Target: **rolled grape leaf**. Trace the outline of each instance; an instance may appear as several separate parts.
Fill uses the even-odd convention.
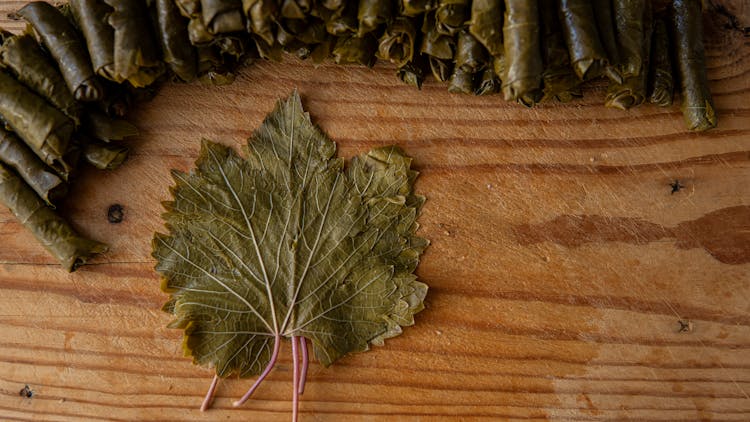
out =
[[[97,254],[105,252],[108,247],[104,244],[84,238],[77,234],[66,221],[61,218],[20,178],[4,165],[0,163],[0,200],[12,213],[60,263],[68,271],[74,271],[80,266],[86,263],[88,259]]]
[[[157,42],[150,25],[144,25],[149,19],[145,2],[141,0],[106,0],[104,1],[115,10],[108,16],[108,22],[114,29],[114,49],[115,71],[117,78],[122,81],[127,81],[135,87],[144,87],[150,85],[164,73],[165,68],[160,56]]]
[[[475,92],[475,75],[480,74],[487,65],[487,52],[483,45],[467,30],[463,30],[457,36],[457,47],[455,57],[455,64],[453,73],[449,82],[448,92],[472,94]]]
[[[210,33],[204,23],[200,16],[191,18],[188,24],[188,32],[190,40],[193,45],[198,46],[210,45],[215,41],[216,37],[215,35]]]
[[[183,17],[190,19],[199,18],[201,17],[201,7],[200,0],[174,0],[175,4],[178,8]]]
[[[199,79],[201,82],[217,86],[226,85],[230,84],[235,80],[235,76],[232,64],[226,60],[215,46],[205,46],[197,48],[198,60]]]
[[[13,169],[36,193],[41,198],[48,204],[51,205],[66,195],[68,190],[67,184],[33,153],[14,133],[0,129],[0,162]]]
[[[86,44],[72,24],[58,9],[47,3],[35,1],[28,4],[18,11],[18,15],[22,17],[31,24],[47,50],[56,61],[69,89],[78,101],[97,101],[103,97],[103,89],[101,84],[96,78]]]
[[[433,11],[438,7],[438,0],[400,0],[400,13],[405,16],[414,17]]]
[[[563,35],[562,27],[556,5],[556,0],[540,0],[541,21],[543,34],[543,60],[544,64],[543,83],[543,96],[542,101],[556,100],[566,102],[582,97],[581,82],[571,66],[569,53]]]
[[[252,40],[249,35],[243,32],[238,32],[236,33],[219,35],[213,44],[218,47],[222,54],[230,57],[233,62],[238,62],[242,59],[250,60],[258,57],[257,50]]]
[[[435,22],[438,33],[446,35],[455,35],[465,27],[470,17],[471,7],[471,0],[439,0],[438,5],[435,11]]]
[[[331,10],[337,10],[343,7],[348,2],[344,0],[323,0],[319,3],[325,8]]]
[[[412,60],[414,56],[417,33],[417,29],[412,19],[404,17],[398,17],[392,21],[381,38],[380,38],[377,56],[381,59],[389,61],[397,66],[402,67]]]
[[[5,40],[0,48],[0,60],[4,66],[11,70],[19,81],[47,100],[51,104],[57,108],[74,121],[76,125],[80,124],[82,107],[73,96],[57,66],[41,48],[35,39],[29,33],[10,37]]]
[[[105,80],[104,87],[104,97],[100,100],[93,104],[98,109],[110,117],[119,118],[125,117],[133,105],[135,101],[131,86],[127,83],[119,84]]]
[[[494,72],[502,81],[507,77],[506,73],[507,71],[506,67],[504,54],[493,57],[492,66]]]
[[[208,31],[212,34],[222,34],[243,31],[246,27],[243,14],[243,8],[241,0],[200,0],[202,17],[203,22]]]
[[[499,93],[501,89],[501,81],[498,75],[494,71],[490,66],[481,72],[481,74],[475,84],[476,87],[475,92],[476,95],[489,95]]]
[[[281,11],[280,16],[284,18],[305,20],[310,13],[314,5],[314,2],[310,0],[281,0]]]
[[[667,24],[663,17],[657,17],[654,22],[654,31],[652,36],[650,74],[649,78],[650,82],[650,92],[649,96],[650,102],[663,107],[670,106],[673,100],[674,85],[673,78],[673,69],[671,57],[672,48],[670,48]]]
[[[114,31],[107,21],[107,17],[113,10],[102,0],[70,0],[71,11],[78,26],[81,30],[85,39],[95,73],[110,80],[118,82],[114,61]]]
[[[434,13],[428,13],[424,19],[422,29],[423,37],[420,52],[427,56],[433,76],[439,81],[448,81],[453,73],[453,62],[456,46],[456,41],[455,37],[450,36],[438,33],[435,23]]]
[[[189,20],[181,16],[178,8],[173,0],[155,0],[158,34],[163,60],[173,73],[182,81],[189,82],[197,78],[198,70],[197,52],[190,42],[187,27]]]
[[[334,45],[335,41],[335,37],[328,35],[324,40],[324,41],[314,46],[309,56],[316,65],[321,64],[325,61],[331,58]]]
[[[291,44],[294,40],[308,45],[318,44],[324,41],[328,36],[326,31],[325,24],[321,19],[311,17],[305,20],[293,19],[283,19],[278,28],[277,40],[280,44],[285,46]]]
[[[689,130],[702,131],[715,127],[717,122],[713,101],[708,85],[706,71],[701,10],[701,0],[673,0],[672,26],[677,72],[680,82],[683,116]]]
[[[174,171],[174,201],[167,203],[164,216],[169,233],[154,235],[153,254],[162,277],[161,288],[170,296],[163,309],[175,317],[170,327],[184,330],[183,347],[194,363],[214,368],[217,377],[261,375],[255,386],[272,370],[277,360],[279,346],[284,338],[305,344],[301,337],[311,340],[314,354],[325,367],[348,353],[361,352],[403,332],[401,327],[413,324],[428,288],[412,274],[428,242],[416,235],[418,213],[425,199],[412,191],[417,172],[411,169],[411,161],[398,147],[382,147],[356,157],[345,167],[343,159],[335,158],[336,145],[312,123],[297,94],[281,102],[250,138],[244,159],[228,147],[204,140],[195,170],[189,173]],[[293,390],[296,404],[301,386],[295,384]],[[293,361],[297,361],[297,344],[293,343]],[[234,404],[241,405],[250,393]]]
[[[4,71],[0,71],[0,114],[7,123],[20,138],[46,163],[66,179],[72,169],[66,162],[63,157],[67,153],[72,133],[75,129],[74,122],[39,96],[27,88]]]
[[[455,63],[456,67],[460,67],[470,71],[476,73],[484,69],[488,63],[488,55],[487,51],[481,43],[467,30],[462,30],[457,37],[457,46],[455,56]]]
[[[542,97],[541,80],[543,69],[541,51],[538,4],[538,0],[506,0],[503,31],[504,39],[505,78],[503,80],[503,91],[505,99],[511,101],[516,101],[528,107],[534,106]]]
[[[336,36],[348,36],[357,33],[359,24],[358,21],[358,2],[344,2],[339,8],[331,9],[322,6],[316,9],[316,14],[325,22],[326,30],[329,34]]]
[[[643,47],[645,27],[644,18],[652,6],[650,0],[613,0],[613,11],[620,58],[621,76],[625,79],[632,76],[636,76],[640,75],[640,71],[644,69],[643,62],[648,59],[643,54]]]
[[[642,104],[646,97],[647,93],[648,71],[650,59],[651,41],[653,29],[653,17],[651,7],[642,8],[643,14],[640,18],[642,29],[639,33],[645,38],[640,42],[641,50],[639,54],[641,58],[640,65],[644,67],[638,70],[636,75],[626,76],[623,83],[621,84],[611,82],[605,100],[605,106],[626,110],[632,107]]]
[[[456,93],[473,94],[475,90],[474,86],[474,73],[458,66],[454,66],[453,72],[449,80],[448,91],[452,93]]]
[[[122,141],[129,137],[138,135],[138,131],[135,126],[123,119],[114,119],[102,113],[92,109],[86,110],[84,121],[84,132],[95,138],[106,142],[113,141]]]
[[[273,29],[279,12],[276,0],[243,0],[242,5],[247,21],[247,30],[257,36],[269,45],[273,44],[275,37]]]
[[[358,64],[372,67],[375,63],[377,59],[375,53],[378,47],[377,39],[371,34],[367,34],[362,37],[353,36],[347,37],[339,37],[332,52],[334,62],[338,64]]]
[[[422,84],[429,71],[429,62],[420,54],[415,57],[415,60],[411,61],[400,67],[397,71],[397,77],[405,83],[418,89],[421,89]]]
[[[83,147],[83,157],[85,161],[100,170],[113,170],[119,167],[126,159],[128,155],[128,148],[124,146],[110,143],[105,143],[93,141],[87,141]]]
[[[503,0],[474,0],[471,4],[471,18],[469,24],[469,32],[478,40],[482,43],[492,56],[497,56],[503,54],[503,40],[502,36],[503,14]]]
[[[610,82],[605,99],[605,106],[623,110],[627,110],[638,105],[642,104],[646,96],[646,88],[643,76],[632,76],[625,79],[622,84]]]
[[[620,55],[615,31],[614,14],[612,7],[612,0],[596,0],[591,3],[596,21],[600,39],[608,60],[608,63],[604,70],[604,74],[613,82],[619,83],[623,82],[622,76],[620,72]]]
[[[360,37],[375,30],[381,25],[385,24],[391,18],[394,13],[392,1],[388,0],[359,0],[358,15],[359,28],[358,33]]]
[[[559,13],[566,44],[569,52],[570,60],[576,73],[581,80],[591,79],[600,75],[608,65],[607,55],[601,42],[591,1],[586,0],[560,0],[559,7]]]

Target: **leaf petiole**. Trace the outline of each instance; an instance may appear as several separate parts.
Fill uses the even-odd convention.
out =
[[[238,400],[233,403],[233,406],[236,407],[240,406],[246,402],[274,367],[278,357],[280,346],[281,340],[280,335],[277,334],[274,338],[274,347],[271,358],[268,364],[262,373],[258,378],[250,389]]]
[[[302,361],[301,365],[301,376],[298,391],[301,396],[304,392],[305,386],[308,369],[309,363],[309,358],[306,340],[304,336],[298,336],[301,350],[301,357]]]
[[[218,375],[215,375],[208,390],[200,409],[202,412],[207,410],[210,405],[211,405],[219,379]]]
[[[293,404],[292,422],[297,422],[298,418],[299,393],[300,375],[300,367],[298,346],[298,340],[301,338],[297,336],[292,336],[292,349],[293,371]]]

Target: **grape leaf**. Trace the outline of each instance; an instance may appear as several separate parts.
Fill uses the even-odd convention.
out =
[[[295,417],[297,396],[303,390],[307,351],[305,339],[311,340],[315,357],[326,367],[347,353],[363,351],[401,333],[402,327],[414,324],[414,314],[422,310],[427,288],[413,273],[428,241],[416,235],[418,213],[425,199],[412,189],[417,172],[410,169],[411,161],[397,146],[378,148],[352,159],[348,166],[336,154],[336,145],[311,122],[296,91],[287,100],[281,100],[247,142],[244,159],[228,147],[204,140],[195,170],[188,174],[174,170],[173,202],[166,203],[164,217],[169,234],[155,234],[152,254],[158,261],[156,269],[162,276],[162,290],[171,295],[163,309],[175,315],[170,327],[184,329],[184,351],[195,363],[215,368],[216,374],[203,408],[209,404],[218,378],[235,374],[244,377],[262,374],[238,405],[245,401],[275,364],[281,338],[292,339],[295,370]],[[299,375],[297,354],[301,346],[302,369]]]

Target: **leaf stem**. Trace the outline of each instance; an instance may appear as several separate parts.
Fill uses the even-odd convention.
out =
[[[300,376],[300,367],[298,345],[299,336],[292,336],[292,349],[293,371],[293,405],[292,422],[297,422],[298,418],[299,390]]]
[[[219,379],[218,375],[214,375],[214,377],[211,383],[200,409],[201,412],[206,411],[211,404],[213,400],[215,392]]]
[[[301,396],[304,392],[309,363],[309,359],[308,350],[305,337],[303,336],[298,336],[301,350],[302,367],[301,365],[301,377],[299,382],[299,386],[298,391]]]
[[[233,406],[236,407],[240,406],[246,402],[261,383],[271,371],[275,365],[278,357],[280,346],[281,340],[280,335],[276,334],[274,338],[274,346],[271,358],[268,364],[264,370],[249,390],[238,400],[233,403]]]

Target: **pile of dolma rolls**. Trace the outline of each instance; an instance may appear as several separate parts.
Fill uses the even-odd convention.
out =
[[[502,93],[504,98],[530,107],[539,102],[553,100],[567,102],[582,96],[582,84],[601,77],[609,81],[605,105],[626,110],[647,101],[662,106],[671,106],[675,88],[679,89],[685,122],[690,130],[705,130],[716,126],[714,107],[707,84],[701,22],[702,0],[674,0],[656,9],[649,0],[318,0],[73,0],[57,8],[45,2],[30,2],[16,13],[30,25],[23,34],[0,33],[0,121],[0,199],[70,272],[91,256],[107,249],[103,244],[80,237],[54,210],[54,204],[65,194],[79,162],[87,162],[103,170],[117,167],[127,156],[127,148],[120,141],[135,134],[135,128],[122,119],[134,102],[150,97],[161,82],[199,80],[216,84],[232,83],[234,69],[257,58],[279,60],[284,52],[319,62],[373,66],[379,59],[395,64],[399,79],[419,89],[429,75],[447,84],[450,92],[480,95]]]

